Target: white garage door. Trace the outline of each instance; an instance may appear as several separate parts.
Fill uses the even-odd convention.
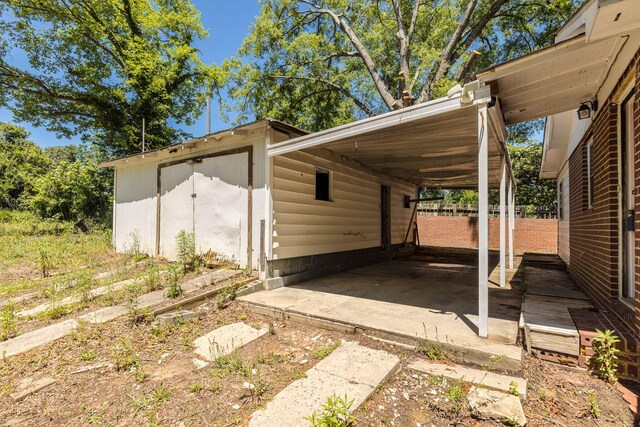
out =
[[[195,233],[197,249],[201,254],[210,250],[243,266],[247,266],[248,224],[248,152],[204,158],[200,162],[182,163],[161,168],[161,188],[160,251],[163,256],[172,260],[177,257],[176,237],[181,230]]]

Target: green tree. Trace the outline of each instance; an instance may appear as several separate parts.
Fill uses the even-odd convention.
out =
[[[453,84],[469,80],[474,71],[531,51],[552,42],[555,32],[576,7],[577,0],[532,1],[528,0],[316,0],[263,0],[261,12],[239,51],[240,57],[224,62],[223,67],[231,76],[229,91],[240,121],[254,117],[274,117],[313,131],[442,96]]]
[[[143,118],[146,123],[146,148],[150,149],[164,146],[186,136],[172,126],[176,123],[193,123],[201,110],[207,94],[216,78],[216,68],[203,63],[192,43],[208,35],[200,22],[200,14],[188,0],[5,0],[0,3],[0,30],[3,36],[0,40],[0,105],[8,107],[18,120],[45,127],[63,137],[77,135],[109,149],[112,154],[118,155],[140,151]],[[20,68],[12,61],[17,53],[28,58],[28,65]]]
[[[556,180],[540,180],[539,173],[542,160],[542,145],[538,143],[531,143],[521,145],[513,145],[509,147],[509,150],[512,167],[517,184],[516,199],[516,204],[521,205],[544,206],[550,206],[556,201]]]
[[[49,167],[50,161],[36,144],[28,139],[30,135],[23,128],[15,125],[0,122],[0,209],[16,209],[33,191],[34,182],[39,175]]]
[[[62,160],[35,180],[32,194],[26,199],[26,206],[43,217],[86,222],[97,221],[105,223],[110,216],[111,206],[111,181],[110,176],[106,176],[94,165],[76,161],[72,163]]]

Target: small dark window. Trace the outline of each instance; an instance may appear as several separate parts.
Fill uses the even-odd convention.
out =
[[[403,207],[406,208],[410,208],[410,200],[411,200],[409,195],[404,195],[403,202]]]
[[[330,172],[328,171],[317,169],[316,172],[316,194],[315,196],[316,200],[331,201],[330,188]]]

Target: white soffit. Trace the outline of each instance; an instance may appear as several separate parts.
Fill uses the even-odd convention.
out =
[[[640,28],[640,2],[637,0],[599,0],[595,17],[587,31],[587,37],[589,41],[593,41],[603,39],[622,34],[627,33]]]
[[[543,117],[566,111],[577,109],[581,102],[594,99],[600,85],[605,78],[610,67],[623,42],[620,37],[588,42],[583,34],[547,48],[477,73],[477,77],[480,82],[491,86],[492,94],[500,98],[505,124],[509,125]]]

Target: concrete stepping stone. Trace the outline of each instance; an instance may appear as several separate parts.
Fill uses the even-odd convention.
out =
[[[263,409],[255,411],[248,425],[252,427],[270,427],[274,426],[285,427],[295,427],[308,424],[305,418],[311,416],[315,409],[319,415],[328,398],[335,394],[342,396],[346,394],[349,401],[354,400],[350,411],[354,411],[371,396],[379,385],[396,372],[400,365],[399,358],[384,351],[371,349],[352,342],[345,342],[307,372],[306,377],[296,380],[279,393]]]
[[[14,355],[22,353],[37,347],[54,341],[68,334],[78,326],[78,322],[74,319],[70,319],[35,330],[5,341],[0,342],[0,356],[8,357]]]
[[[204,359],[210,362],[218,358],[226,355],[268,333],[268,328],[256,329],[242,322],[238,322],[221,327],[194,340],[195,352]]]
[[[55,302],[47,302],[31,308],[23,310],[16,314],[21,317],[35,316],[51,307],[58,305],[69,305],[77,303],[81,301],[81,296],[77,295],[72,295]],[[112,291],[117,291],[121,290],[138,279],[134,278],[133,279],[129,279],[109,285],[102,286],[91,290],[88,292],[90,300],[106,294]],[[164,272],[160,272],[161,275],[167,273],[163,271]]]
[[[158,315],[156,318],[160,325],[173,325],[185,322],[190,319],[194,318],[198,315],[195,312],[187,310],[180,310],[171,312]]]
[[[470,390],[467,396],[467,403],[473,417],[485,421],[489,421],[499,425],[507,424],[512,425],[525,426],[527,422],[520,400],[517,396],[485,388],[473,386]]]
[[[419,360],[412,363],[407,368],[425,373],[432,376],[443,376],[449,379],[456,380],[462,380],[471,383],[507,393],[514,388],[523,399],[526,399],[527,387],[527,381],[522,378],[494,373],[487,371],[470,368],[455,364],[436,363],[423,360]]]
[[[57,381],[54,379],[49,377],[45,377],[36,379],[29,377],[23,379],[17,387],[15,392],[10,394],[10,396],[13,400],[17,402],[23,400],[28,396],[41,390],[55,383]]]
[[[231,278],[238,273],[235,270],[219,269],[213,272],[205,274],[189,280],[181,285],[182,288],[185,293],[189,293],[206,287]]]
[[[79,317],[78,319],[91,323],[97,323],[95,324],[104,323],[110,321],[119,317],[129,312],[129,309],[123,306],[112,306],[103,308],[86,314]]]
[[[93,323],[103,323],[119,317],[129,312],[129,308],[122,306],[110,306],[88,313],[76,319],[70,319],[35,330],[5,341],[0,342],[0,357],[7,357],[22,353],[37,347],[54,341],[68,334],[78,326],[78,320]],[[186,283],[193,283],[189,290],[185,290],[185,294],[192,292],[217,281],[225,280],[234,275],[232,270],[220,269],[211,273],[207,273]],[[146,293],[137,298],[138,309],[160,304],[171,299],[164,296],[166,289]],[[61,300],[59,304],[76,297],[72,296]],[[265,329],[260,329],[260,336],[268,331]],[[119,282],[123,288],[129,281]],[[252,341],[247,339],[244,344]],[[45,306],[41,311],[47,310]]]
[[[0,309],[1,309],[10,304],[10,303],[17,304],[35,297],[37,293],[26,293],[28,294],[24,294],[13,297],[9,297],[8,299],[0,301]]]

